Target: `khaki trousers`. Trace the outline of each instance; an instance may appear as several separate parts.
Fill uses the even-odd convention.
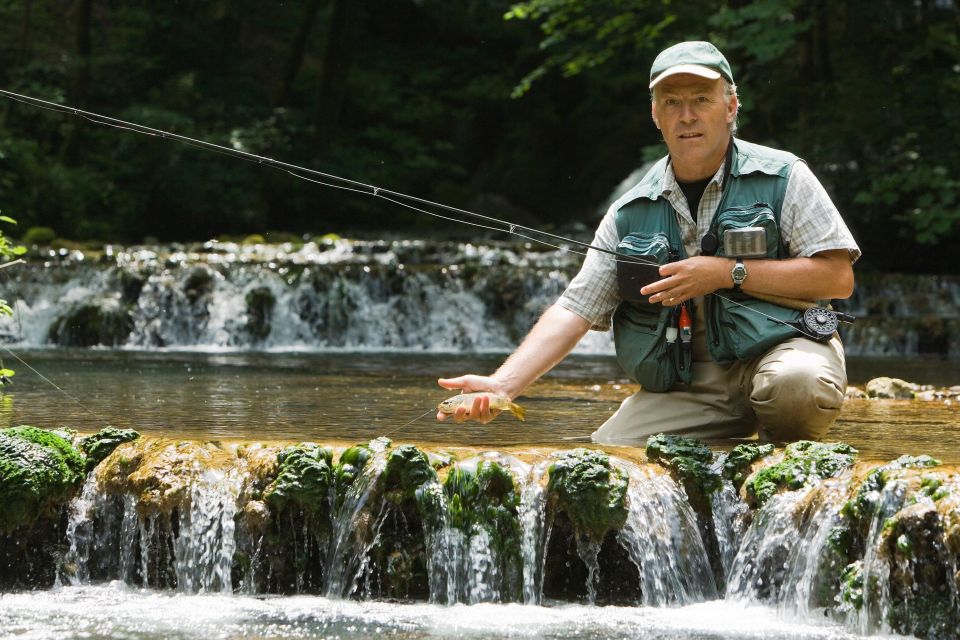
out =
[[[843,347],[837,335],[825,345],[801,336],[783,342],[757,358],[721,365],[711,360],[706,347],[705,328],[699,303],[695,319],[693,347],[693,382],[666,393],[654,393],[641,390],[624,400],[619,408],[591,437],[597,443],[643,445],[651,434],[668,433],[704,439],[759,437],[764,440],[779,442],[821,438],[840,412],[847,384]]]

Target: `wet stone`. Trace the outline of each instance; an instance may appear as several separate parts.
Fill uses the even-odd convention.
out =
[[[774,495],[782,490],[796,490],[824,479],[835,476],[853,464],[857,451],[852,447],[844,443],[821,443],[809,441],[799,441],[785,447],[782,461],[755,472],[746,480],[747,498],[751,506],[761,506]]]
[[[602,541],[608,531],[622,528],[627,518],[626,499],[628,480],[624,472],[612,466],[608,455],[601,451],[582,449],[555,454],[557,459],[549,468],[548,503],[553,512],[565,512],[577,532],[584,534],[595,541]]]

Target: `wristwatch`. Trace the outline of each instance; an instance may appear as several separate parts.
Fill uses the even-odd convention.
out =
[[[733,281],[733,285],[734,290],[740,290],[741,286],[747,277],[747,271],[742,258],[738,257],[734,266],[731,270],[731,276]]]

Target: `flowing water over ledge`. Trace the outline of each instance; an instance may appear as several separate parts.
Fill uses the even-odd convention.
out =
[[[507,351],[521,339],[538,315],[559,296],[583,259],[569,251],[543,250],[518,242],[458,243],[420,240],[354,241],[340,239],[298,244],[242,245],[212,241],[190,246],[107,247],[96,252],[42,250],[31,255],[30,264],[3,271],[5,299],[17,301],[15,320],[0,319],[0,339],[21,347],[106,345],[140,349],[158,348],[327,351],[356,350],[475,353]],[[893,274],[858,273],[855,295],[841,306],[859,318],[855,325],[841,327],[848,354],[862,356],[938,356],[960,361],[960,280],[955,276],[904,276]],[[610,334],[593,332],[576,348],[579,353],[613,353]]]

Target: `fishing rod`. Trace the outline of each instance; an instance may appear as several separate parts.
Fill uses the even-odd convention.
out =
[[[533,234],[609,255],[618,263],[627,263],[634,267],[659,269],[659,264],[641,256],[632,256],[556,234],[392,190],[233,148],[150,127],[6,90],[0,89],[0,95],[23,104],[85,119],[92,123],[126,130],[145,135],[179,142],[195,147],[212,151],[283,171],[297,178],[325,186],[380,198],[399,206],[441,219],[513,235],[565,252],[587,255],[584,251],[578,251],[529,235]],[[831,310],[824,310],[833,317],[805,312],[799,326],[771,316],[712,291],[708,294],[759,314],[777,323],[789,326],[805,337],[822,341],[827,335],[826,330],[840,321],[852,322],[852,316],[838,316]],[[476,222],[431,211],[423,207],[434,207],[446,212],[470,217],[481,222]],[[813,303],[794,301],[816,308]]]

